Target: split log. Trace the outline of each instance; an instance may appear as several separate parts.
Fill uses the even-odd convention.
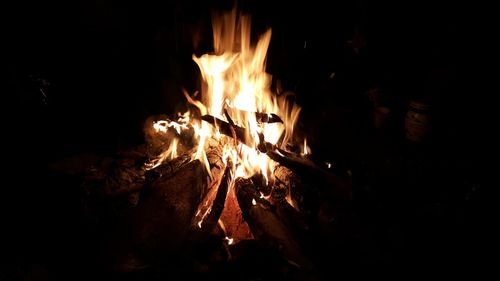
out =
[[[231,188],[227,196],[225,204],[223,213],[221,215],[220,220],[224,228],[225,235],[233,239],[234,244],[241,241],[253,239],[254,237],[249,226],[242,213],[234,188]]]
[[[217,141],[211,138],[208,138],[206,146],[206,154],[210,170],[209,181],[206,192],[203,193],[203,198],[201,198],[201,203],[198,209],[197,214],[193,217],[192,226],[197,230],[199,230],[199,223],[204,220],[206,215],[209,213],[212,206],[215,202],[216,195],[223,176],[225,172],[226,166],[222,159],[222,148],[221,144]],[[211,230],[202,229],[204,230],[201,232],[206,232]],[[223,205],[224,205],[224,202],[218,202]]]
[[[248,223],[253,234],[256,240],[270,247],[274,246],[279,250],[282,257],[286,259],[289,263],[306,270],[312,269],[312,264],[301,252],[299,245],[293,237],[290,231],[281,221],[278,217],[266,203],[267,201],[260,199],[258,194],[250,179],[236,179],[236,193],[240,207],[243,213],[243,216]]]
[[[121,272],[133,271],[164,259],[174,258],[181,255],[188,242],[186,238],[190,236],[191,226],[191,221],[204,194],[207,190],[206,185],[206,170],[200,161],[195,160],[182,167],[177,173],[170,177],[161,177],[155,180],[143,195],[138,204],[119,227],[110,235],[108,243],[112,249],[105,252],[103,256],[104,262],[111,262],[114,270]]]
[[[205,239],[212,230],[216,227],[220,217],[223,211],[231,179],[231,173],[232,165],[228,165],[225,170],[219,185],[217,191],[209,212],[207,216],[203,220],[202,224],[200,223],[201,228],[198,232],[197,230],[194,240],[198,240],[198,243]]]

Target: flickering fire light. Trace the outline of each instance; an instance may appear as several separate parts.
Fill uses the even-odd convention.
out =
[[[244,15],[238,16],[237,11],[233,11],[213,20],[213,34],[214,52],[193,58],[200,70],[203,81],[203,88],[200,96],[185,94],[187,100],[192,108],[184,113],[179,113],[177,120],[158,120],[151,125],[157,133],[166,133],[170,130],[174,130],[174,137],[156,159],[152,159],[144,168],[151,169],[170,159],[177,157],[178,152],[179,138],[184,132],[193,131],[192,140],[196,145],[196,149],[192,152],[192,160],[197,159],[204,164],[210,176],[210,167],[206,152],[208,140],[216,140],[223,148],[223,157],[224,165],[233,164],[230,189],[234,187],[234,181],[238,178],[248,178],[256,174],[261,174],[267,184],[274,179],[272,174],[277,163],[266,155],[266,151],[273,150],[279,154],[294,140],[294,130],[301,108],[287,99],[286,95],[271,92],[271,75],[266,72],[266,56],[271,37],[271,29],[262,34],[255,45],[250,41],[251,29],[250,17]],[[203,220],[210,212],[210,207],[197,212],[197,226],[202,229]],[[304,156],[310,154],[310,150],[305,139],[300,154]],[[209,179],[216,182],[221,179]],[[255,199],[251,203],[257,205]],[[286,200],[292,200],[289,195]]]

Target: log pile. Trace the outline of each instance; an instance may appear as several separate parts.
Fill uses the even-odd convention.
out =
[[[290,266],[306,271],[313,271],[314,265],[301,248],[300,240],[309,232],[308,217],[311,212],[304,182],[313,183],[320,187],[326,187],[321,193],[349,200],[349,182],[319,167],[311,161],[266,143],[258,148],[277,163],[273,173],[273,180],[267,183],[259,173],[248,179],[241,178],[233,179],[233,163],[225,164],[222,158],[222,146],[212,138],[205,147],[210,173],[199,160],[191,160],[195,149],[188,136],[180,135],[173,131],[157,139],[154,132],[146,131],[146,144],[119,154],[116,158],[93,159],[92,163],[82,171],[82,188],[85,192],[84,217],[97,228],[105,224],[111,229],[104,242],[110,255],[102,255],[103,265],[119,272],[134,271],[176,256],[191,255],[213,236],[223,238],[228,260],[231,256],[232,243],[254,238],[260,247],[283,258]],[[160,147],[167,145],[173,135],[182,140],[177,158],[167,160],[151,169],[145,169],[145,163],[160,151]],[[243,143],[247,142],[241,129],[232,123],[204,115],[203,120],[217,126],[223,133]],[[263,114],[259,117],[264,121],[278,122],[279,116]]]

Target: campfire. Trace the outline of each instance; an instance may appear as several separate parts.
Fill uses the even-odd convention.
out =
[[[201,92],[184,93],[188,110],[176,113],[174,119],[164,115],[151,117],[145,123],[145,144],[119,154],[118,159],[98,161],[87,170],[83,186],[88,198],[111,198],[105,203],[113,209],[113,218],[124,225],[110,237],[110,247],[118,250],[116,256],[111,258],[113,266],[120,271],[130,271],[154,262],[168,252],[190,251],[214,235],[221,237],[227,246],[254,239],[266,245],[279,249],[280,254],[290,265],[309,270],[313,265],[302,252],[295,234],[308,228],[305,222],[303,180],[317,179],[330,186],[343,187],[345,183],[328,170],[332,164],[317,165],[310,160],[311,150],[307,144],[307,139],[298,132],[296,127],[301,109],[290,93],[271,90],[271,75],[266,72],[266,56],[271,37],[271,29],[261,35],[256,43],[251,41],[251,18],[233,11],[213,18],[213,53],[193,57],[201,73],[203,85]],[[99,212],[95,201],[87,200],[84,210],[92,216]]]
[[[235,204],[235,192],[237,184],[247,182],[251,177],[261,179],[253,188],[257,195],[250,200],[254,206],[258,202],[267,202],[271,195],[274,200],[286,199],[289,204],[297,209],[297,202],[290,195],[290,175],[272,158],[283,157],[290,148],[297,148],[302,152],[301,157],[311,153],[305,139],[300,143],[293,132],[301,109],[288,98],[286,94],[271,92],[271,76],[265,72],[266,54],[271,38],[271,29],[262,35],[255,46],[250,43],[251,27],[249,16],[238,18],[235,10],[213,20],[213,31],[214,53],[192,58],[199,66],[203,79],[203,89],[201,93],[185,94],[190,106],[190,110],[178,114],[177,120],[154,120],[146,130],[149,138],[162,140],[156,150],[161,152],[144,165],[146,170],[151,170],[181,155],[187,155],[193,160],[198,160],[206,168],[209,190],[195,217],[195,223],[200,229],[211,216],[219,217],[221,210],[212,207],[218,192],[221,206],[228,200],[227,205],[222,214],[220,223],[227,233],[229,241],[238,241],[242,239],[250,238],[251,234],[245,226],[235,224],[233,213],[238,213],[238,204]],[[285,183],[281,191],[278,182]]]

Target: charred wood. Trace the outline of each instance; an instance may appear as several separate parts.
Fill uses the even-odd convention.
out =
[[[149,183],[161,177],[166,177],[170,176],[174,174],[178,171],[185,165],[190,162],[192,158],[191,153],[186,153],[176,158],[159,165],[159,166],[146,172],[146,179]]]
[[[327,188],[327,192],[333,195],[340,200],[347,201],[351,198],[351,183],[349,179],[345,179],[318,166],[313,162],[307,159],[301,158],[290,154],[286,155],[280,151],[268,151],[267,155],[273,160],[279,163],[299,175],[303,181],[319,182]]]
[[[219,185],[216,192],[215,198],[211,207],[208,215],[204,218],[203,223],[201,229],[196,233],[200,233],[200,235],[196,235],[196,240],[202,240],[216,227],[220,217],[223,211],[231,179],[231,173],[232,165],[228,165],[225,170]]]
[[[248,145],[252,143],[250,139],[247,136],[246,130],[243,128],[220,119],[210,115],[204,115],[200,117],[204,121],[209,123],[217,128],[224,135],[232,137],[237,140]]]
[[[191,221],[203,196],[203,192],[207,191],[205,178],[207,173],[200,161],[196,160],[186,165],[171,177],[161,177],[152,183],[150,189],[144,193],[138,204],[128,216],[122,226],[117,228],[110,238],[110,247],[120,250],[110,251],[111,257],[105,257],[116,271],[133,271],[162,259],[181,254],[183,249],[187,248],[187,238],[192,230]]]
[[[268,205],[260,203],[259,196],[250,179],[236,179],[236,185],[235,187],[239,205],[243,213],[243,216],[248,223],[256,240],[272,248],[275,247],[280,253],[289,263],[306,270],[312,269],[312,263],[303,255],[297,242],[293,237],[290,231]]]
[[[298,206],[302,201],[300,189],[302,185],[301,184],[301,178],[295,173],[291,170],[281,165],[277,165],[274,170],[273,173],[275,179],[271,195],[271,198],[276,202],[284,202],[287,198],[292,201]]]

